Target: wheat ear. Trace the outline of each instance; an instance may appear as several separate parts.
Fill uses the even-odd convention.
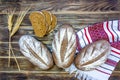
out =
[[[18,30],[22,21],[26,14],[30,9],[32,7],[27,7],[27,9],[26,7],[24,11],[20,11],[19,15],[15,24],[10,35],[12,37]]]

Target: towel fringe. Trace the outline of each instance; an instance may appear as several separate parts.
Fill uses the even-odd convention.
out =
[[[83,71],[77,69],[74,65],[73,63],[70,67],[66,68],[65,69],[66,72],[69,72],[69,74],[75,73],[74,77],[75,77],[79,80],[99,80],[92,77]]]

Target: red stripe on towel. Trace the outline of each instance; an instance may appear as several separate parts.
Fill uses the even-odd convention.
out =
[[[84,29],[85,35],[87,39],[88,43],[89,45],[90,43],[90,42],[86,33],[86,29]]]
[[[114,35],[113,34],[108,27],[110,26],[108,26],[109,22],[107,22],[106,26],[108,30],[112,36],[112,40],[114,43]]]
[[[117,62],[110,59],[107,59],[105,63],[111,66],[115,67],[117,64]]]
[[[111,74],[103,71],[96,68],[95,70],[96,70],[105,74],[110,75],[111,75]]]
[[[116,51],[112,50],[111,51],[113,52],[119,55],[120,55],[120,53]]]

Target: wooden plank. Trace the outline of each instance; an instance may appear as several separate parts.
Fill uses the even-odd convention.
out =
[[[30,71],[28,70],[33,71],[40,71],[42,70],[38,67],[34,65],[29,61],[28,62],[28,58],[27,60],[24,56],[20,56],[18,57],[19,56],[16,57],[21,69],[21,70],[26,71]],[[10,58],[11,62],[11,66],[9,68],[8,65],[8,61],[9,57],[7,56],[5,57],[4,55],[3,57],[1,56],[3,58],[0,58],[0,64],[1,62],[0,67],[0,71],[4,72],[5,71],[9,71],[7,72],[12,71],[18,71],[15,60],[14,61],[14,56],[12,56],[11,60]],[[56,66],[55,64],[54,67],[48,71],[57,71],[55,72],[59,71],[63,71],[64,70],[57,67]],[[120,62],[119,62],[115,70],[116,71],[120,71]]]
[[[4,2],[2,3],[0,12],[3,12],[4,11],[3,8],[5,9],[5,7],[13,7],[17,6],[18,7],[31,5],[32,3],[32,9],[30,10],[40,10],[44,9],[52,11],[67,11],[65,10],[70,11],[79,11],[77,10],[82,11],[115,11],[116,9],[116,12],[119,8],[120,1],[116,0],[112,1],[104,0],[100,1],[90,0],[91,1],[87,0],[72,0],[68,1],[64,0],[52,0],[50,1],[46,0],[44,1],[30,1],[32,2],[28,1],[30,2],[25,1],[14,3],[7,2],[9,3]]]
[[[26,73],[33,74],[43,74],[44,75],[53,73],[51,74],[60,74],[65,76],[69,76],[67,75],[72,76],[68,74],[70,73],[63,71],[48,71],[50,72],[46,71],[29,71],[25,70],[27,71],[22,70],[20,71],[0,71],[0,73],[6,73],[10,74],[8,73],[17,74],[23,73],[22,74]],[[120,76],[119,73],[120,75],[120,71],[113,71],[113,74],[110,76]],[[75,74],[74,72],[73,74]]]
[[[77,80],[74,76],[73,78],[73,74],[72,76],[69,75],[62,77],[60,75],[56,74],[50,75],[52,74],[48,74],[48,76],[40,74],[39,75],[37,74],[23,73],[15,74],[1,73],[0,76],[1,76],[1,80],[9,80],[7,79],[11,80],[9,79],[16,80]],[[109,80],[119,80],[120,78],[119,76],[111,76]],[[40,77],[40,75],[41,75],[41,76]]]
[[[120,11],[119,13],[109,14],[104,14],[106,13],[102,14],[58,14],[56,15],[57,19],[58,25],[61,24],[65,24],[68,23],[66,24],[70,23],[72,25],[80,25],[78,26],[83,25],[90,25],[96,23],[105,21],[109,20],[113,20],[118,19],[120,18]],[[7,15],[1,15],[0,21],[1,27],[0,25],[1,28],[6,27],[7,27]],[[31,24],[29,18],[29,13],[28,16],[27,14],[21,24],[21,26],[31,26]]]
[[[62,73],[63,77],[61,77],[61,74],[49,74],[45,75],[44,73],[42,74],[38,74],[24,73],[13,74],[15,73],[12,74],[10,73],[11,74],[5,73],[1,73],[0,75],[2,80],[10,79],[8,80],[12,79],[13,80],[78,80],[74,78],[73,75],[68,75],[70,74],[65,75],[63,74]],[[6,76],[6,77],[5,78],[5,76]]]

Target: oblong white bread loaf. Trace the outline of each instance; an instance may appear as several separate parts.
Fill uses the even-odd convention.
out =
[[[74,59],[74,55],[76,50],[76,37],[75,32],[71,25],[61,25],[63,26],[59,26],[61,27],[55,35],[54,39],[52,43],[52,45],[53,53],[52,53],[54,61],[57,66],[61,68],[65,68],[69,67],[72,63]]]
[[[107,57],[109,54],[111,50],[111,47],[109,43],[107,43],[109,42],[104,40],[100,40],[98,41],[97,41],[89,45],[88,45],[79,52],[81,53],[78,53],[76,57],[74,62],[76,67],[81,70],[93,70],[97,67],[104,63],[106,61]]]
[[[25,35],[21,37],[19,41],[20,50],[27,59],[35,65],[44,70],[46,70],[52,67],[53,65],[53,60],[52,55],[48,50],[42,43],[38,41],[34,38],[28,35]]]

